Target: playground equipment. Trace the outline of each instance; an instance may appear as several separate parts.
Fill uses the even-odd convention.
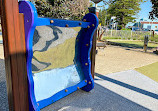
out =
[[[91,69],[90,55],[90,52],[92,40],[92,36],[98,24],[98,20],[94,14],[90,13],[85,16],[82,21],[77,21],[65,20],[42,18],[38,18],[36,10],[34,6],[29,2],[23,1],[18,4],[18,0],[10,0],[10,2],[7,0],[2,0],[0,3],[0,9],[1,7],[0,13],[2,21],[3,42],[5,59],[5,64],[7,83],[8,100],[9,106],[9,110],[20,111],[26,111],[39,110],[44,107],[79,89],[81,88],[82,90],[89,91],[93,88],[94,83],[92,78],[90,69],[94,70],[94,64]],[[47,25],[58,28],[60,27],[64,28],[68,30],[74,27],[82,27],[78,34],[76,38],[74,37],[61,42],[59,38],[60,43],[53,48],[53,50],[59,48],[58,46],[62,45],[64,50],[71,48],[66,48],[65,42],[69,44],[66,46],[72,45],[74,46],[72,51],[67,52],[73,52],[74,56],[70,60],[71,64],[64,66],[60,66],[66,64],[61,64],[61,62],[53,67],[49,64],[47,65],[51,67],[47,67],[39,71],[34,71],[34,68],[30,65],[34,65],[34,58],[36,55],[34,52],[44,53],[48,51],[44,50],[39,51],[35,51],[34,44],[34,40],[33,34],[36,26],[43,26]],[[44,79],[39,80],[42,84],[40,88],[36,89],[38,85],[37,81],[35,79],[39,79],[33,77],[38,77],[42,73],[48,74],[49,71],[58,78],[55,79],[62,81],[60,83],[65,87],[55,86],[60,84],[56,84],[60,81],[52,83],[53,79],[50,84],[43,84],[46,82],[40,81]],[[38,91],[43,88],[47,89],[52,88],[51,92],[43,93],[42,99],[39,99],[36,94],[42,94]],[[72,82],[75,79],[69,78],[71,79],[65,78],[65,73],[69,77],[74,76],[76,81]],[[91,54],[92,58],[91,59],[94,60],[93,57],[95,57],[94,50]],[[69,84],[63,85],[62,80],[66,80],[66,83],[71,83]],[[51,72],[53,69],[62,73],[55,73]],[[73,42],[67,42],[71,39],[73,39]],[[58,53],[52,53],[53,56]],[[27,63],[25,62],[27,57]],[[51,59],[55,61],[57,59]],[[55,67],[58,65],[61,67]],[[70,67],[73,70],[69,70]],[[56,90],[53,93],[52,90]],[[44,63],[43,61],[39,63]],[[66,61],[62,63],[67,63]],[[64,60],[68,60],[64,58]],[[63,74],[63,76],[59,75]],[[50,78],[46,78],[46,80]],[[67,55],[64,56],[67,57]],[[94,48],[95,49],[94,43]]]
[[[94,82],[91,74],[91,70],[90,53],[92,45],[92,41],[93,35],[98,25],[98,20],[95,14],[90,13],[84,16],[83,21],[75,21],[58,19],[44,18],[39,18],[35,7],[31,2],[26,1],[22,1],[20,2],[19,3],[19,12],[24,14],[25,34],[26,41],[27,61],[27,72],[29,84],[29,90],[30,106],[32,106],[34,110],[39,110],[43,108],[48,105],[49,105],[80,88],[85,91],[90,91],[94,86]],[[61,67],[46,69],[44,71],[33,73],[32,69],[33,49],[33,37],[36,26],[46,26],[50,25],[53,26],[70,28],[71,27],[81,27],[80,34],[76,37],[75,44],[75,55],[73,59],[73,64],[69,65],[66,66],[68,67],[61,68]],[[68,80],[67,81],[69,75],[74,76]],[[67,84],[62,82],[63,79]],[[52,79],[55,81],[48,81]],[[52,91],[56,89],[56,92]],[[44,90],[50,89],[47,91]],[[43,91],[41,94],[42,89]],[[60,74],[63,73],[65,74]],[[58,74],[60,75],[55,75]],[[56,77],[55,79],[53,78]],[[76,80],[71,80],[74,79]],[[38,94],[40,93],[41,95]]]

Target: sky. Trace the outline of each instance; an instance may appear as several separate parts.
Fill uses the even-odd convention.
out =
[[[141,3],[140,7],[141,9],[139,13],[138,14],[137,19],[139,19],[143,18],[148,19],[149,17],[149,13],[152,9],[152,2],[151,4],[150,0],[146,1],[148,2],[142,3]],[[100,6],[104,5],[103,2],[101,2],[97,5]]]

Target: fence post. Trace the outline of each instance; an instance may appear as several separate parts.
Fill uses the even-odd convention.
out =
[[[24,18],[23,14],[19,14],[18,4],[18,0],[0,0],[1,12],[2,27],[3,41],[4,50],[5,62],[6,75],[7,85],[7,89],[9,106],[9,110],[12,111],[29,111],[28,92],[27,76],[26,69],[26,62],[25,51],[26,53],[25,46],[25,41],[24,22]]]
[[[132,29],[131,32],[131,38],[133,41],[132,33]]]
[[[144,40],[144,52],[147,52],[148,41],[149,39],[149,35],[145,35]]]
[[[112,28],[111,30],[111,38],[112,36]]]

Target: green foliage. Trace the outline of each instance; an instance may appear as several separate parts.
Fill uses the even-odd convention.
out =
[[[155,33],[154,38],[150,31],[133,31],[126,29],[128,30],[124,29],[121,29],[123,30],[113,30],[111,33],[111,30],[105,32],[107,33],[103,34],[103,40],[110,39],[120,39],[124,40],[122,39],[129,40],[127,39],[132,40],[140,40],[144,41],[144,39],[145,35],[149,35],[149,41],[158,42],[158,35],[156,34]]]
[[[120,29],[122,30],[126,30],[130,31],[132,29],[124,28]]]
[[[106,15],[107,12],[105,8],[104,9],[99,11],[99,18],[98,16],[99,20],[99,24],[100,22],[102,26],[103,26],[107,25],[104,23],[106,23],[105,19],[106,21],[106,17],[107,13]]]
[[[152,3],[152,11],[150,13],[149,19],[150,17],[150,19],[154,19],[156,16],[158,19],[158,0],[150,0]]]
[[[89,0],[74,0],[76,1],[70,0],[34,0],[36,8],[37,8],[38,15],[44,17],[50,17],[57,18],[68,19],[77,20],[81,20],[86,13],[88,13]]]
[[[142,35],[137,36],[139,35],[135,36],[131,37],[133,38],[126,36],[128,37],[121,37],[116,35],[116,36],[111,37],[109,36],[104,37],[101,39],[106,40],[115,39],[128,40],[139,40],[143,41],[144,40],[144,36]],[[158,42],[158,37],[149,37],[149,41],[156,42]]]
[[[121,39],[121,37],[103,37],[102,40],[106,40],[115,39]]]
[[[117,27],[119,31],[120,30],[123,28],[122,25],[118,25]]]
[[[118,23],[120,29],[121,29],[126,26],[126,24],[129,22],[131,22],[136,18],[132,16],[135,15],[140,11],[140,1],[136,0],[113,0],[113,1],[109,6],[108,11],[107,9],[109,18],[113,17],[111,16],[116,16],[116,20]]]

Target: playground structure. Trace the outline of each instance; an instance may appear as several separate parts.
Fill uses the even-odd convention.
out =
[[[94,82],[91,73],[91,64],[90,55],[92,44],[93,36],[98,25],[98,20],[95,14],[91,13],[87,14],[83,19],[83,21],[76,21],[56,19],[44,18],[39,18],[36,10],[33,4],[27,1],[23,1],[19,2],[19,10],[18,8],[18,4],[16,0],[12,0],[9,4],[6,0],[2,0],[1,3],[2,26],[3,30],[3,36],[5,55],[6,73],[7,77],[8,95],[10,110],[20,111],[37,110],[37,111],[73,92],[81,88],[82,90],[89,91],[94,88]],[[61,90],[54,93],[50,96],[37,101],[37,98],[35,94],[39,90],[35,90],[36,83],[33,77],[32,69],[33,47],[33,37],[36,26],[44,26],[49,25],[68,28],[73,27],[81,27],[80,34],[76,37],[75,44],[75,55],[73,59],[74,64],[75,68],[75,73],[80,79],[75,84],[68,86],[70,87],[61,88]],[[27,76],[25,75],[27,71]],[[56,85],[55,83],[52,85]],[[26,46],[25,44],[26,41]],[[28,86],[27,84],[28,81]]]

